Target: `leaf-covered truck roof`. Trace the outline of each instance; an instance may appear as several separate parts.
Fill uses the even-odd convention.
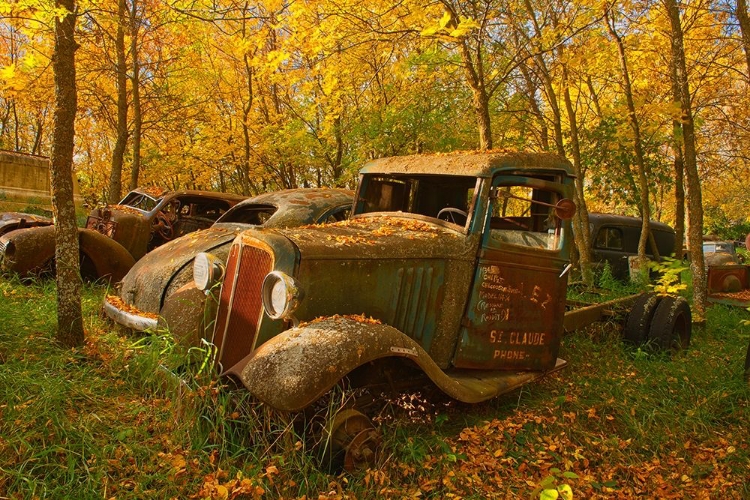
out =
[[[489,178],[499,171],[521,168],[527,169],[552,170],[560,170],[569,176],[573,176],[573,169],[571,164],[565,159],[555,154],[518,152],[509,150],[497,150],[485,152],[466,152],[425,154],[377,159],[369,162],[361,171],[362,174],[384,173],[391,174],[422,174],[472,176],[476,177]]]

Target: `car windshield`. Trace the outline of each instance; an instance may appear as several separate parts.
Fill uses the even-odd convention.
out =
[[[732,253],[733,245],[723,242],[713,243],[703,244],[703,253],[714,253],[719,252]]]
[[[119,205],[123,205],[149,212],[154,209],[161,199],[152,197],[146,194],[135,191],[129,193],[120,201]]]
[[[388,174],[370,174],[363,179],[358,206],[357,213],[392,212],[411,213],[436,218],[462,226],[466,224],[478,182],[478,178],[468,176]]]
[[[217,224],[226,222],[235,223],[241,223],[255,225],[262,225],[268,221],[277,210],[276,206],[265,204],[240,204],[227,211],[224,215],[217,220]]]

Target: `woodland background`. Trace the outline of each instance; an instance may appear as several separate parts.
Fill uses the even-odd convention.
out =
[[[639,215],[641,205],[634,131],[628,109],[628,95],[637,119],[652,218],[675,224],[675,152],[680,147],[680,104],[676,103],[671,53],[672,33],[665,2],[642,1],[490,0],[405,0],[397,2],[334,0],[166,0],[85,0],[78,3],[76,21],[78,106],[74,163],[84,196],[92,204],[115,200],[129,187],[156,183],[171,188],[200,188],[251,194],[279,188],[326,185],[352,186],[364,161],[383,156],[468,149],[507,148],[579,154],[590,210]],[[703,192],[705,230],[739,238],[747,233],[750,201],[747,181],[750,177],[750,31],[745,0],[698,0],[679,3],[696,133],[697,164]],[[54,4],[34,0],[0,1],[0,148],[49,156],[51,150],[54,91],[52,65]],[[623,80],[623,60],[629,73],[629,85]]]

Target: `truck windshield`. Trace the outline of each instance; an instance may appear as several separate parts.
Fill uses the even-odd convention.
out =
[[[389,175],[379,174],[370,174],[363,179],[357,213],[388,212],[397,212],[417,214],[440,219],[462,226],[466,224],[477,185],[478,178],[466,176],[393,174]]]

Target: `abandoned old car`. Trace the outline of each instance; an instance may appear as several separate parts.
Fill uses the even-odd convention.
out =
[[[92,280],[105,277],[118,282],[123,277],[136,261],[152,249],[179,236],[210,226],[220,216],[245,197],[238,195],[200,191],[164,191],[153,188],[135,190],[128,193],[118,205],[95,208],[87,219],[86,227],[78,229],[81,258],[81,273],[84,278]],[[54,269],[55,238],[53,225],[19,228],[0,237],[0,271],[16,273],[23,277],[48,274]]]
[[[637,257],[642,225],[642,219],[635,217],[597,213],[590,213],[589,220],[591,239],[591,257],[596,266],[600,269],[607,263],[614,277],[621,280],[626,280],[630,277],[629,257]],[[649,222],[652,237],[647,246],[647,256],[652,259],[657,255],[661,257],[668,257],[674,253],[675,245],[675,231],[667,224],[653,220]]]
[[[425,376],[448,396],[467,403],[484,401],[565,366],[558,355],[563,329],[593,321],[595,309],[569,316],[565,312],[571,233],[573,175],[571,164],[556,155],[507,152],[420,155],[373,160],[362,169],[351,220],[323,226],[285,229],[250,229],[238,235],[231,246],[225,268],[207,256],[195,260],[196,286],[209,291],[214,285],[213,276],[223,276],[213,337],[219,372],[240,382],[254,397],[279,410],[298,411],[307,408],[343,379],[349,387],[408,387]],[[371,460],[378,442],[366,415],[349,408],[329,426],[332,448],[343,453],[346,468]]]
[[[135,330],[153,330],[160,326],[167,327],[176,338],[191,346],[196,345],[207,324],[211,326],[215,309],[205,308],[207,295],[193,284],[193,261],[198,252],[210,252],[224,263],[232,242],[239,232],[250,227],[280,228],[339,221],[348,218],[352,206],[353,192],[341,189],[319,188],[302,188],[262,194],[243,201],[225,213],[211,228],[176,239],[156,249],[137,262],[118,286],[118,297],[106,297],[104,304],[104,312],[117,323]]]
[[[704,259],[706,267],[722,265],[736,265],[741,264],[743,260],[741,256],[736,251],[735,243],[731,241],[703,241],[703,249]]]

